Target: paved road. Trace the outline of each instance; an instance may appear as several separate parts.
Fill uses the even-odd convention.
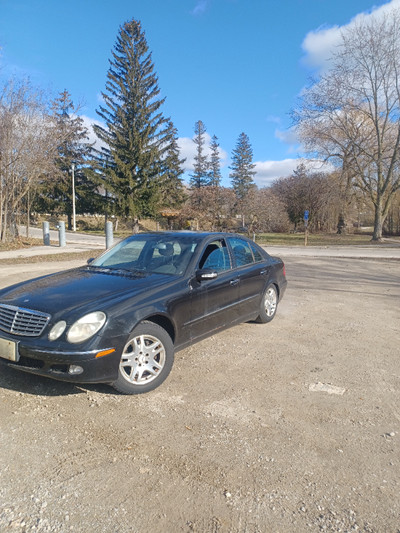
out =
[[[375,259],[400,260],[400,242],[389,242],[382,244],[373,244],[365,246],[291,246],[293,247],[283,246],[265,245],[264,247],[270,254],[279,256],[284,259],[288,257],[317,257],[321,258],[326,257]],[[46,255],[58,253],[66,253],[86,251],[91,249],[100,251],[105,249],[105,236],[84,234],[71,232],[66,232],[66,238],[67,246],[61,247],[56,245],[46,246],[39,246],[16,250],[0,252],[0,259],[26,257],[31,257],[39,255]],[[30,236],[36,238],[42,238],[42,232],[41,228],[30,228]],[[58,231],[54,230],[50,230],[50,237],[52,241],[58,242]],[[20,227],[21,235],[24,235],[25,229]],[[120,239],[113,239],[116,242]]]
[[[49,246],[35,246],[23,249],[4,251],[0,252],[0,260],[5,259],[33,257],[40,255],[46,255],[81,252],[91,250],[95,250],[100,251],[105,250],[105,236],[70,232],[66,232],[66,246],[61,247],[56,244],[52,244]],[[41,239],[43,235],[42,229],[31,227],[28,235],[33,238]],[[50,239],[52,243],[58,243],[59,239],[58,230],[50,230]],[[25,236],[25,227],[19,227],[20,235]],[[120,239],[114,239],[115,244]]]
[[[89,245],[98,246],[105,246],[105,235],[96,235],[81,233],[66,231],[66,240],[67,244]],[[43,238],[43,233],[42,228],[34,227],[29,227],[29,235],[30,237],[39,239]],[[59,235],[58,230],[50,230],[50,239],[55,242],[59,242]],[[26,234],[25,227],[20,225],[19,230],[21,235],[25,236]]]
[[[271,246],[265,245],[264,248],[272,255],[277,255],[281,257],[317,257],[321,258],[325,257],[350,258],[377,259],[381,259],[400,260],[400,244],[374,244],[367,246],[310,246],[306,247],[296,246],[291,247],[277,246]]]

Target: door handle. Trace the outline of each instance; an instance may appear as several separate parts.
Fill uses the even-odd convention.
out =
[[[230,285],[233,286],[237,285],[239,283],[239,279],[235,279],[230,281]]]
[[[260,271],[260,275],[265,275],[268,271],[268,269],[264,269]]]

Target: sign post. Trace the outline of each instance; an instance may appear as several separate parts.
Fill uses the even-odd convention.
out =
[[[304,212],[304,216],[305,234],[305,246],[307,246],[308,234],[308,224],[309,214],[309,210],[305,210]]]

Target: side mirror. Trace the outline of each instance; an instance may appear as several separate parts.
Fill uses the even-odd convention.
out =
[[[87,264],[89,265],[93,262],[95,258],[90,258],[87,260]]]
[[[218,275],[217,271],[210,269],[202,269],[197,271],[196,272],[196,280],[200,282],[215,279],[219,276]]]

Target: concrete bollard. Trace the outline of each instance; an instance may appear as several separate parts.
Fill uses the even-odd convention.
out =
[[[50,246],[50,237],[49,222],[43,222],[42,226],[43,230],[43,242],[45,246]]]
[[[111,221],[107,221],[106,224],[105,230],[106,236],[106,249],[110,248],[113,244],[113,224]]]
[[[64,221],[60,221],[58,225],[59,239],[59,246],[61,247],[65,247],[66,245],[65,225],[65,223]]]

